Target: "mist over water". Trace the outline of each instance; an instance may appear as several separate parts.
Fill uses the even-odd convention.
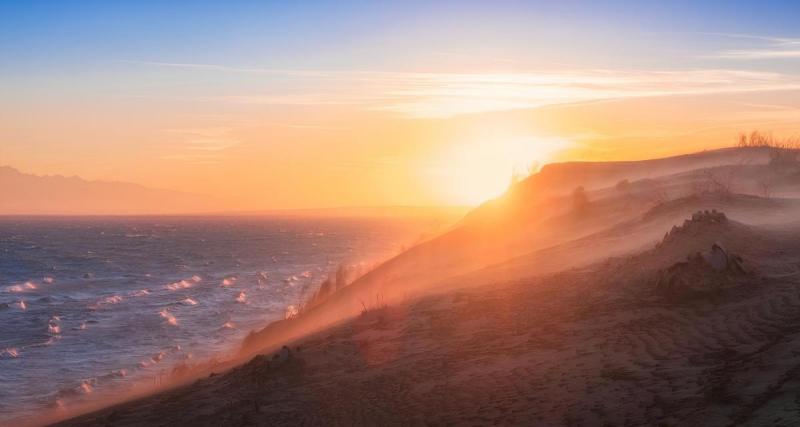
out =
[[[37,219],[0,218],[0,421],[45,408],[67,406],[96,392],[130,384],[135,380],[156,380],[182,361],[198,361],[235,349],[250,330],[282,317],[341,263],[375,262],[397,253],[401,245],[413,242],[429,226],[421,220],[377,219],[223,218],[70,218]]]

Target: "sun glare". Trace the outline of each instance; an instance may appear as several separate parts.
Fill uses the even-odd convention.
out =
[[[439,189],[446,200],[453,204],[476,205],[502,194],[508,187],[514,174],[525,176],[529,171],[534,171],[543,164],[552,160],[553,154],[568,147],[568,142],[562,139],[549,139],[530,137],[517,139],[495,140],[488,138],[455,145],[450,147],[442,153],[441,168],[436,171],[439,176]]]

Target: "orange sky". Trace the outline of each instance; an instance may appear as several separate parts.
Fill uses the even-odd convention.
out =
[[[101,111],[69,109],[49,111],[48,126],[37,126],[10,112],[1,118],[6,137],[33,140],[32,145],[3,145],[2,162],[36,173],[78,175],[86,178],[137,182],[150,186],[214,195],[230,204],[229,209],[253,209],[340,206],[474,204],[503,192],[514,170],[523,171],[552,160],[600,160],[645,158],[731,145],[739,132],[760,129],[788,136],[798,131],[799,112],[796,92],[654,97],[440,117],[406,117],[380,111],[359,111],[353,108],[305,106],[267,112],[270,108],[257,106],[236,113],[187,117],[179,112],[122,106]],[[63,134],[81,140],[81,146],[64,143]]]

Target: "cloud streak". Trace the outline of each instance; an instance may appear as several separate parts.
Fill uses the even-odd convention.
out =
[[[308,80],[307,85],[300,84],[294,90],[281,93],[266,93],[256,90],[250,93],[221,96],[198,97],[208,102],[294,106],[342,106],[364,110],[396,114],[409,118],[446,118],[461,115],[520,109],[529,109],[555,105],[643,97],[710,94],[800,89],[800,76],[775,72],[721,69],[665,70],[571,70],[483,73],[437,73],[369,71],[312,71],[278,70],[226,67],[202,64],[171,64],[167,65],[190,69],[196,68],[235,73],[262,70],[266,73],[285,73]],[[795,43],[790,39],[781,39],[780,43]],[[321,86],[322,91],[309,92],[310,86],[318,90]],[[324,81],[334,77],[336,84]],[[169,63],[147,63],[162,66]]]
[[[590,70],[546,73],[473,74],[406,75],[394,80],[394,86],[386,92],[393,99],[375,109],[399,113],[409,117],[422,118],[452,117],[456,115],[526,108],[536,108],[554,105],[642,97],[685,95],[698,95],[743,92],[800,89],[800,77],[768,72],[725,70],[636,71]]]
[[[729,50],[723,51],[716,55],[717,58],[736,59],[777,59],[800,58],[800,49],[743,49],[741,50]]]
[[[226,155],[226,151],[239,145],[241,142],[228,136],[232,129],[225,127],[210,127],[212,128],[190,129],[164,129],[163,131],[170,134],[178,135],[179,140],[168,147],[172,152],[164,155],[160,158],[170,160],[180,160],[189,161],[196,164],[214,164],[220,162]]]
[[[711,55],[712,58],[748,60],[767,59],[783,59],[800,58],[800,39],[796,38],[764,36],[743,34],[709,33],[712,35],[716,35],[724,37],[751,40],[756,41],[762,45],[760,46],[736,49],[723,50]]]

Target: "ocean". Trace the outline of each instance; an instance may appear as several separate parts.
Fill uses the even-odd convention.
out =
[[[15,218],[0,218],[0,422],[45,409],[64,407],[102,392],[164,375],[176,364],[204,360],[236,349],[248,332],[282,317],[311,293],[327,275],[341,264],[360,264],[363,269],[393,255],[437,226],[432,219],[349,219],[257,217]]]

